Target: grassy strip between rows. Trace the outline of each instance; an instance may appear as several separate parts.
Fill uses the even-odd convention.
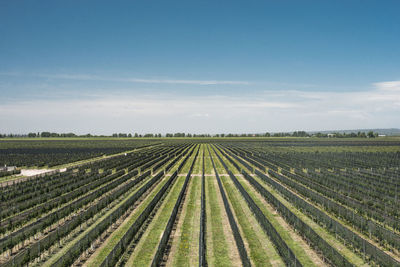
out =
[[[218,159],[213,149],[210,146],[210,151],[212,158],[213,156],[215,167],[216,167],[216,171],[217,171],[219,175],[224,174],[226,174],[226,170],[225,169]],[[212,166],[211,160],[210,163]]]
[[[202,172],[202,159],[204,151],[205,150],[201,148],[204,148],[204,145],[200,145],[198,159],[195,163],[192,171],[192,174],[201,174]]]
[[[350,249],[344,245],[341,241],[337,240],[334,235],[314,221],[308,216],[301,212],[288,201],[274,189],[256,175],[252,177],[267,190],[272,194],[283,204],[295,214],[300,219],[306,223],[318,234],[332,246],[336,249],[347,259],[356,266],[363,266],[367,264],[362,258]],[[234,159],[233,160],[241,167],[243,166]]]
[[[149,266],[151,263],[161,237],[167,223],[171,214],[182,187],[186,177],[180,177],[178,176],[176,181],[167,197],[159,210],[146,231],[147,235],[142,237],[137,247],[134,252],[131,256],[125,266]]]
[[[191,187],[188,193],[190,194],[183,223],[181,227],[181,234],[177,250],[175,255],[174,262],[173,266],[191,266],[191,262],[190,257],[193,250],[197,252],[198,248],[198,233],[200,231],[192,226],[197,225],[194,220],[199,219],[196,215],[200,213],[200,209],[197,201],[200,197],[200,187],[201,177],[192,177]],[[198,260],[195,264],[198,265]]]
[[[212,235],[212,241],[207,237],[207,247],[210,248],[212,247],[212,251],[207,250],[207,261],[210,266],[225,266],[229,267],[233,265],[229,257],[228,245],[224,235],[222,216],[221,208],[218,203],[217,194],[215,186],[213,179],[217,179],[213,176],[209,176],[205,178],[206,182],[206,188],[207,224],[207,230],[211,229]],[[209,243],[213,243],[210,246]]]
[[[316,266],[312,259],[309,256],[302,246],[291,237],[289,231],[283,226],[279,222],[275,217],[280,216],[279,214],[273,214],[266,208],[264,204],[261,200],[262,196],[258,196],[258,194],[245,182],[243,177],[237,177],[238,180],[254,201],[261,210],[265,216],[281,236],[282,238],[293,252],[294,252],[296,256],[303,266]]]
[[[282,196],[274,189],[268,185],[262,180],[257,176],[252,176],[258,182],[267,190],[272,194],[283,204],[291,211],[296,214],[296,216],[302,220],[306,223],[318,234],[332,246],[338,250],[343,256],[356,266],[368,265],[361,257],[344,245],[341,241],[337,240],[334,236],[321,226],[315,222],[309,217],[301,212],[296,208]]]
[[[182,174],[186,175],[188,173],[194,159],[196,155],[196,152],[198,145],[195,145],[193,149],[194,152],[186,162],[182,168],[180,172]]]
[[[292,238],[289,233],[285,227],[281,225],[275,217],[281,215],[277,214],[272,214],[265,206],[260,199],[263,196],[259,196],[257,192],[249,185],[245,182],[243,177],[239,176],[236,176],[238,180],[254,201],[279,234],[280,234],[282,238],[289,247],[293,251],[300,262],[305,266],[316,266],[316,265],[301,245]],[[218,154],[224,157],[219,150]]]
[[[169,170],[168,174],[172,174],[177,170],[180,165],[181,162],[185,159],[187,155],[191,153],[191,149],[192,150],[195,148],[193,147],[189,148],[188,147],[188,152],[175,163],[173,167]],[[183,167],[182,169],[179,173],[181,174],[185,172],[183,172]],[[190,161],[190,160],[189,158],[185,164],[186,165],[188,164],[186,163]]]
[[[167,178],[164,177],[162,181],[156,186],[155,190],[152,191],[139,206],[138,208],[133,211],[131,215],[127,218],[117,230],[113,232],[100,249],[94,254],[92,256],[87,262],[87,266],[99,266],[123,236],[129,229],[131,225],[132,225],[155,196],[166,182],[168,181],[169,177]]]
[[[209,154],[206,149],[208,147],[204,144],[203,146],[204,160],[205,163],[203,164],[205,165],[204,168],[205,168],[204,171],[205,175],[209,175],[214,173],[213,167],[211,161]]]
[[[53,266],[53,264],[81,239],[86,236],[86,234],[94,228],[100,223],[110,214],[120,207],[122,205],[132,196],[138,191],[141,187],[146,185],[145,181],[140,187],[133,191],[120,202],[107,212],[100,218],[88,228],[79,235],[72,241],[65,246],[48,260],[43,266],[45,267],[50,266],[48,267]]]
[[[250,258],[255,266],[272,266],[272,263],[283,266],[284,264],[280,256],[273,246],[271,241],[268,238],[262,229],[255,220],[248,206],[235,187],[229,177],[221,177],[222,182],[227,193],[230,202],[235,212],[235,216],[243,233],[243,235],[247,242],[249,247],[249,252]],[[250,220],[252,216],[252,220]]]
[[[256,175],[252,177],[272,194],[283,204],[295,214],[300,219],[306,223],[318,234],[333,247],[339,251],[346,259],[356,266],[363,266],[368,265],[360,256],[347,247],[332,234],[327,230],[315,222],[308,216],[300,211],[296,208],[288,201],[274,189],[257,176]],[[232,160],[239,164],[235,159]]]

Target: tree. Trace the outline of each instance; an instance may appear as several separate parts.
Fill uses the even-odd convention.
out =
[[[36,137],[36,133],[29,133],[28,136],[29,137],[31,138]]]
[[[367,135],[369,138],[374,138],[375,136],[373,131],[369,131]]]
[[[76,134],[72,133],[63,133],[59,135],[62,137],[76,137]]]
[[[175,132],[174,137],[185,137],[186,136],[185,133],[176,133]]]
[[[42,132],[41,135],[41,137],[50,137],[51,135],[51,133],[49,132]]]
[[[131,132],[130,134],[129,132],[128,137],[130,137],[131,139],[132,135]]]

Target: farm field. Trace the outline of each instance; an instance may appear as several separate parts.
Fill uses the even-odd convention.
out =
[[[17,140],[0,142],[0,163],[20,166],[65,168],[65,171],[34,177],[14,178],[0,187],[0,266],[272,266],[400,266],[400,138],[342,139],[290,138],[159,138],[155,139],[99,140],[74,140],[37,141]]]

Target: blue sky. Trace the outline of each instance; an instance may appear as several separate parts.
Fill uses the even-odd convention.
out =
[[[250,132],[400,127],[400,119],[400,2],[396,1],[362,1],[100,1],[0,1],[0,133],[25,133],[31,131],[48,131],[108,134],[115,132],[232,132]]]

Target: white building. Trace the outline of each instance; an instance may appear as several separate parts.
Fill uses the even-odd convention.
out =
[[[14,171],[16,168],[16,166],[10,166],[4,165],[4,167],[0,167],[0,171]]]

